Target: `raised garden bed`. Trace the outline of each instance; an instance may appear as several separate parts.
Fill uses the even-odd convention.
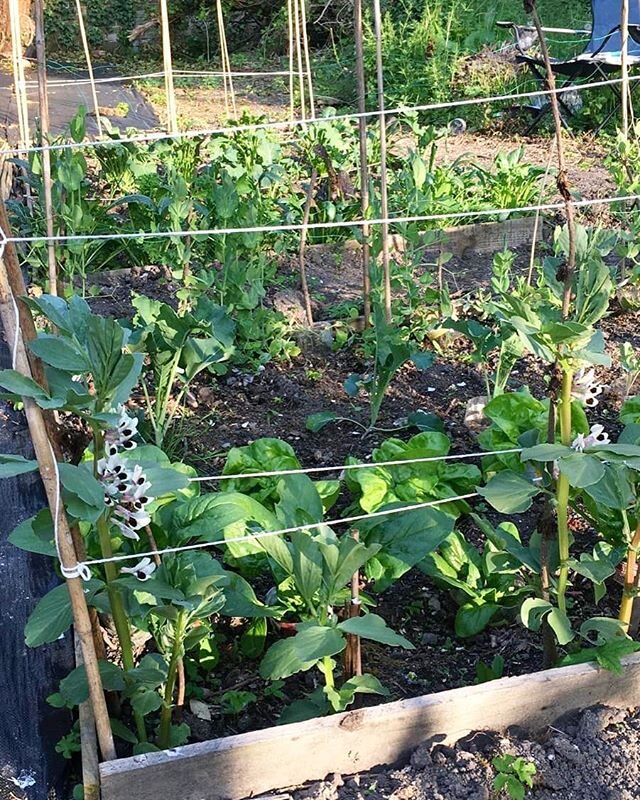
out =
[[[627,658],[622,676],[588,664],[560,668],[443,692],[280,727],[179,747],[171,750],[103,763],[100,768],[103,800],[124,800],[131,797],[144,800],[236,800],[325,778],[331,773],[351,774],[400,761],[426,740],[452,744],[472,731],[503,731],[515,724],[533,733],[553,723],[562,715],[598,704],[624,709],[633,704],[640,691],[640,654]]]

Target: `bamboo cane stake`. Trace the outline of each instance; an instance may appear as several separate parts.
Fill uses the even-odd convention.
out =
[[[78,715],[79,719],[81,752],[82,780],[84,795],[84,800],[99,800],[100,794],[99,764],[95,720],[91,704],[87,700],[79,705]],[[75,646],[76,665],[80,667],[84,662],[79,641],[76,637]]]
[[[301,120],[307,121],[304,75],[303,60],[301,38],[300,1],[301,0],[293,0],[296,55],[301,112]]]
[[[356,77],[358,100],[358,111],[361,115],[366,113],[366,85],[364,65],[364,54],[362,0],[354,0],[354,27],[356,58]],[[370,205],[367,130],[367,120],[363,115],[358,118],[359,138],[361,211],[363,219],[367,219]],[[363,322],[366,329],[370,324],[371,305],[370,294],[370,227],[367,223],[362,229],[362,275],[363,297]]]
[[[40,124],[40,144],[44,147],[49,131],[49,114],[47,80],[43,0],[35,0],[34,8],[35,16],[35,36],[38,76],[38,93]],[[52,193],[51,162],[51,152],[44,148],[41,155],[42,161],[42,181],[46,231],[47,237],[54,237],[54,223]],[[58,295],[58,281],[55,242],[51,240],[47,243],[47,256],[49,283],[49,292],[53,295]]]
[[[12,42],[12,61],[20,140],[20,147],[27,147],[30,140],[29,128],[28,107],[22,48],[20,13],[18,0],[9,0],[9,11]]]
[[[301,287],[304,299],[307,322],[309,326],[313,326],[313,317],[309,289],[306,274],[306,270],[305,255],[310,215],[318,174],[316,168],[312,167],[309,183],[307,190],[303,218],[303,226],[301,232],[299,255],[299,264]]]
[[[217,15],[221,55],[226,112],[229,114],[231,109],[235,120],[237,118],[237,107],[230,60],[227,42],[223,11],[222,6],[222,0],[217,0]]]
[[[96,120],[98,137],[102,138],[102,127],[96,85],[94,77],[91,55],[86,31],[85,16],[85,9],[82,5],[81,0],[76,0],[76,6],[78,18],[80,34],[89,76],[92,98]]]
[[[82,651],[101,752],[104,760],[113,760],[116,756],[106,703],[94,645],[91,622],[85,598],[83,580],[79,577],[66,577],[70,597],[75,629]],[[25,397],[23,401],[25,414],[45,491],[52,516],[57,523],[58,539],[62,569],[72,572],[78,563],[66,514],[60,500],[55,459],[42,412],[31,398]],[[15,370],[26,377],[32,377],[23,336],[19,324],[17,332],[15,315],[16,301],[11,291],[4,256],[0,260],[0,320],[8,342],[17,344],[14,355]]]
[[[293,13],[293,0],[288,0],[287,6],[288,20],[289,57],[289,86],[290,108],[290,121],[293,122],[295,118],[295,91],[294,68],[294,36]]]
[[[361,641],[358,635],[349,634],[347,637],[347,646],[345,652],[345,676],[348,680],[353,677],[362,675]],[[349,618],[354,618],[360,615],[361,602],[360,595],[360,571],[356,570],[353,575],[351,581],[351,596],[348,608],[348,614]],[[359,531],[354,530],[352,534],[355,541],[359,541]]]
[[[639,522],[629,546],[625,568],[625,574],[623,594],[619,612],[619,619],[625,632],[628,632],[631,623],[634,604],[636,598],[637,576],[637,567],[638,551],[640,548],[640,524]]]
[[[307,23],[306,4],[306,0],[299,0],[301,8],[301,16],[302,38],[304,53],[304,58],[307,81],[307,92],[309,100],[309,107],[312,119],[316,117],[315,108],[315,100],[311,67],[309,41]]]
[[[376,41],[376,65],[378,106],[380,113],[380,163],[381,175],[380,180],[381,202],[381,217],[386,221],[381,225],[383,278],[384,290],[384,305],[385,319],[388,325],[392,322],[391,299],[390,256],[389,245],[388,202],[387,163],[387,145],[383,66],[382,43],[382,24],[380,0],[373,0],[375,37]]]
[[[163,54],[164,75],[166,99],[167,119],[167,128],[169,133],[173,134],[178,132],[177,113],[176,107],[175,90],[173,75],[169,18],[167,0],[160,0],[161,29]]]
[[[629,21],[629,0],[622,0],[620,33],[621,37],[621,81],[622,109],[622,132],[625,139],[629,136],[629,112],[630,100],[629,77],[628,43],[629,33],[628,29]]]
[[[629,35],[628,27],[629,23],[629,0],[622,0],[620,33],[621,37],[621,80],[622,116],[621,127],[623,136],[627,141],[629,134],[629,115],[631,100],[629,81],[628,41]],[[626,277],[626,258],[623,257],[620,266],[620,280],[623,281]],[[627,173],[630,179],[632,178],[632,172],[628,164],[625,164]],[[622,207],[626,209],[627,205],[626,202]]]

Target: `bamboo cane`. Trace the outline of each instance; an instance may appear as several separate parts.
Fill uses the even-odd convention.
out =
[[[629,117],[631,98],[629,80],[628,40],[629,36],[628,28],[629,22],[629,0],[622,0],[620,33],[621,35],[621,83],[622,113],[621,130],[626,141],[629,135]],[[626,277],[626,258],[623,257],[620,266],[620,280],[623,281]],[[632,174],[629,164],[625,164],[627,173],[631,180]],[[622,206],[626,209],[627,205],[625,202]]]
[[[28,112],[21,37],[21,31],[20,12],[18,0],[9,0],[9,11],[12,42],[12,61],[20,140],[20,147],[27,147],[30,140]]]
[[[363,22],[362,11],[362,0],[354,0],[354,27],[356,58],[356,77],[358,100],[358,112],[362,115],[366,112],[366,86],[364,64]],[[367,133],[367,122],[364,116],[360,116],[358,120],[359,134],[360,174],[360,185],[362,218],[366,220],[368,215],[370,203],[369,190],[369,175]],[[365,329],[370,326],[371,303],[370,296],[370,226],[366,223],[362,228],[362,274],[363,296],[363,320]]]
[[[309,41],[307,25],[306,4],[306,0],[299,0],[301,9],[302,40],[304,52],[304,59],[307,81],[307,90],[309,101],[309,107],[312,119],[316,117],[315,106],[315,100],[310,58]]]
[[[294,14],[295,43],[296,51],[297,68],[301,111],[301,117],[302,121],[307,121],[306,106],[303,61],[301,38],[300,1],[301,0],[293,0]]]
[[[295,91],[294,68],[294,36],[293,13],[293,0],[288,0],[287,4],[288,24],[289,58],[289,86],[290,108],[290,121],[293,122],[295,118]]]
[[[621,84],[622,106],[622,132],[625,139],[629,136],[629,114],[630,100],[629,75],[628,43],[629,35],[628,27],[629,25],[629,0],[622,0],[621,13],[621,24],[620,28],[621,40]]]
[[[388,325],[392,322],[391,299],[391,286],[389,240],[388,204],[387,161],[387,144],[382,45],[382,24],[380,0],[373,0],[375,37],[376,41],[376,65],[378,104],[380,115],[380,166],[381,216],[384,221],[381,226],[383,278],[384,288],[384,305],[385,319]]]
[[[89,77],[95,116],[96,120],[98,136],[102,138],[102,127],[96,85],[94,77],[92,62],[88,41],[85,22],[85,10],[82,5],[81,0],[76,0],[76,6],[79,25],[79,29]]]
[[[226,34],[222,4],[222,0],[217,0],[217,15],[222,66],[225,103],[227,114],[233,113],[233,117],[237,120],[237,111],[236,100]]]
[[[309,183],[307,190],[303,218],[303,225],[301,233],[299,252],[299,264],[301,287],[304,299],[307,322],[309,326],[313,326],[313,318],[310,295],[308,285],[306,274],[306,269],[305,254],[310,216],[318,174],[316,168],[312,167]]]
[[[167,128],[169,133],[174,134],[178,132],[177,115],[172,63],[171,43],[167,0],[160,0],[161,31],[162,36],[163,59],[167,117]]]
[[[99,764],[95,720],[90,702],[86,701],[79,705],[78,715],[79,719],[82,773],[82,781],[84,793],[84,800],[99,800],[100,792]],[[79,641],[76,637],[75,645],[76,665],[80,667],[84,662]]]
[[[347,680],[353,677],[362,675],[361,640],[357,635],[349,634],[347,637],[347,646],[345,652],[344,667],[345,665],[345,676]],[[360,596],[360,573],[357,569],[353,575],[351,581],[351,597],[347,612],[350,619],[360,616],[361,601]],[[359,541],[359,531],[355,530],[351,533],[355,541]]]
[[[72,608],[75,629],[82,651],[101,752],[104,760],[111,760],[116,757],[115,748],[94,645],[91,623],[86,601],[83,580],[74,574],[78,562],[65,511],[60,502],[56,463],[42,412],[31,398],[25,397],[22,401],[48,503],[56,526],[62,570],[67,574],[66,580]],[[0,321],[8,342],[16,344],[13,360],[17,371],[28,378],[32,377],[22,331],[19,325],[16,332],[16,302],[11,292],[4,256],[0,260]]]
[[[35,20],[35,37],[38,73],[38,93],[40,124],[40,145],[44,147],[49,131],[49,114],[47,80],[43,0],[35,0],[34,8]],[[47,256],[49,283],[49,292],[53,295],[58,295],[58,282],[55,243],[52,239],[54,235],[54,222],[52,196],[51,155],[49,150],[43,149],[41,154],[42,162],[42,182],[46,230],[46,235],[51,238],[47,243]]]

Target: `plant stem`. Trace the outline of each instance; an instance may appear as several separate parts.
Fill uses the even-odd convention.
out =
[[[171,399],[171,394],[173,386],[175,382],[180,359],[182,354],[182,347],[180,347],[175,354],[171,363],[167,381],[161,393],[157,395],[159,409],[157,414],[155,430],[155,438],[156,446],[161,447],[166,433],[166,429],[168,406]]]
[[[174,632],[174,641],[170,659],[168,673],[164,695],[164,703],[161,711],[158,738],[158,746],[162,749],[169,748],[173,705],[173,697],[179,665],[182,655],[184,634],[186,625],[186,611],[180,611],[176,620]]]
[[[626,564],[624,588],[619,613],[619,619],[623,626],[625,633],[628,633],[631,622],[633,606],[636,595],[636,578],[638,550],[640,547],[640,522],[638,522],[633,538],[629,546]]]
[[[119,589],[114,583],[118,576],[118,569],[114,563],[107,561],[104,565],[105,578],[112,616],[121,650],[123,667],[128,671],[135,668],[132,639],[123,599]],[[113,552],[108,521],[104,513],[97,521],[96,526],[102,557],[108,559],[113,556]],[[104,455],[104,438],[102,433],[94,430],[94,471],[100,457]],[[134,715],[139,742],[147,741],[146,727],[143,715],[134,711]]]
[[[556,494],[558,525],[558,544],[560,567],[557,590],[558,594],[558,603],[560,610],[566,613],[566,592],[568,577],[569,539],[568,512],[569,504],[570,484],[565,475],[560,474],[557,481]],[[571,392],[573,380],[573,372],[566,367],[563,371],[560,405],[560,420],[561,440],[563,445],[567,446],[571,445]]]
[[[323,659],[323,670],[325,677],[325,681],[326,687],[330,689],[334,689],[335,687],[332,660],[331,656],[325,656]]]

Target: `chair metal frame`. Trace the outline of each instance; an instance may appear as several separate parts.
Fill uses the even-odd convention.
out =
[[[570,59],[562,60],[552,59],[552,68],[556,76],[564,79],[558,88],[568,92],[582,81],[605,80],[621,69],[621,0],[591,0],[591,10],[593,25],[592,29],[542,28],[543,32],[590,35],[589,41],[582,53]],[[535,36],[530,42],[524,41],[523,33],[536,34],[535,28],[510,22],[498,22],[497,26],[511,28],[514,33],[516,47],[519,53],[516,59],[518,63],[525,64],[536,81],[548,90],[548,83],[545,64],[541,58],[527,53],[535,43]],[[630,67],[640,66],[640,0],[631,0],[628,31],[630,36],[629,59]],[[515,110],[525,110],[534,113],[534,119],[527,129],[527,134],[535,129],[550,110],[550,104],[542,102],[511,107]],[[565,127],[570,130],[569,120],[577,114],[566,101],[561,90],[557,95],[561,112],[561,118]],[[621,91],[613,84],[608,87],[616,97],[617,105],[600,124],[596,131],[601,130],[616,112],[622,100]],[[614,8],[618,16],[606,14],[604,10]],[[632,94],[637,88],[638,81],[634,81],[631,90]]]

